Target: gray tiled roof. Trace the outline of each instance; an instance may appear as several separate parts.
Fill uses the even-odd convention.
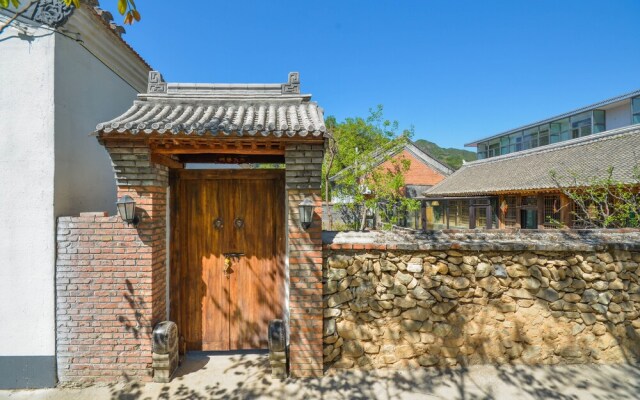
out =
[[[579,182],[585,182],[592,178],[606,176],[608,169],[613,166],[613,179],[632,184],[634,167],[640,165],[640,124],[603,133],[524,151],[476,161],[467,164],[425,193],[427,197],[444,196],[483,195],[502,192],[551,189],[557,188],[551,176],[551,171],[555,171],[563,185],[571,185],[574,175]]]
[[[147,93],[141,94],[128,111],[114,119],[97,125],[96,130],[98,134],[124,133],[188,134],[238,136],[299,136],[322,137],[326,130],[322,109],[314,102],[310,101],[311,95],[299,94],[299,74],[290,72],[288,82],[281,84],[188,84],[166,83],[157,71],[151,71]]]

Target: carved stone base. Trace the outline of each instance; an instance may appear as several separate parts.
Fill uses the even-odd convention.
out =
[[[177,351],[175,355],[167,354],[159,354],[153,353],[152,358],[152,366],[154,371],[153,378],[153,382],[165,383],[169,383],[173,374],[177,368],[178,364],[178,358]]]
[[[283,379],[287,377],[287,361],[286,328],[282,320],[272,320],[269,324],[268,336],[269,348],[269,358],[271,369],[271,374],[273,378]]]
[[[175,323],[168,321],[159,323],[154,329],[153,336],[154,341],[153,345],[152,366],[154,372],[153,377],[154,382],[165,383],[169,383],[173,374],[177,368],[179,363],[178,340],[177,327]]]
[[[271,377],[279,379],[283,379],[287,377],[287,358],[285,350],[280,352],[270,352],[269,357],[271,369]]]

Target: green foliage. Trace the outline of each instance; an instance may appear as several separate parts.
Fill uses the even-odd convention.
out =
[[[328,189],[328,177],[338,174],[334,184],[334,192],[342,198],[351,200],[341,205],[343,219],[351,229],[364,229],[366,215],[376,212],[380,214],[386,226],[390,226],[396,223],[406,210],[412,210],[419,206],[418,202],[404,197],[404,175],[410,167],[410,160],[391,160],[389,168],[377,168],[387,154],[412,136],[412,130],[405,130],[400,133],[398,122],[384,119],[383,108],[380,104],[376,109],[371,109],[368,118],[348,118],[339,124],[333,117],[327,118],[326,124],[330,133],[329,144],[323,166],[324,186]],[[328,197],[329,190],[325,190],[325,197]]]
[[[632,183],[622,182],[613,177],[613,167],[608,168],[606,177],[594,177],[584,180],[579,179],[576,175],[561,176],[555,171],[551,171],[551,177],[558,188],[570,199],[574,206],[572,212],[576,227],[587,228],[607,228],[640,227],[640,194],[638,190],[640,186],[640,170],[637,164],[634,168]]]
[[[0,7],[3,8],[9,8],[10,4],[11,5],[15,8],[18,8],[20,5],[20,1],[16,0],[0,0]]]
[[[124,24],[131,24],[135,21],[140,21],[141,17],[139,12],[137,10],[134,0],[118,0],[118,10],[120,14],[124,16]],[[25,6],[21,9],[22,0],[0,0],[0,8],[3,8],[7,9],[11,7],[17,10],[17,15],[21,14],[29,8],[33,4],[38,1],[33,0],[27,2]],[[61,0],[68,6],[73,5],[77,8],[80,7],[80,0]]]
[[[478,155],[474,152],[461,149],[451,148],[443,148],[432,142],[423,139],[419,139],[414,142],[415,145],[438,160],[450,166],[455,169],[459,169],[463,165],[463,160],[467,162],[476,160]]]
[[[370,109],[370,115],[365,119],[359,117],[353,118],[346,118],[343,122],[338,123],[335,118],[331,116],[326,119],[326,125],[334,140],[337,151],[333,164],[329,173],[330,177],[345,168],[353,165],[362,155],[370,153],[380,148],[388,143],[398,135],[398,122],[384,119],[383,114],[383,106],[379,105],[374,109]]]

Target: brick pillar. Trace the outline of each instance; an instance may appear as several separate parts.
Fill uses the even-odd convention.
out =
[[[288,204],[288,245],[290,288],[289,292],[290,328],[290,374],[295,377],[315,377],[323,375],[323,344],[322,340],[323,320],[322,277],[322,238],[321,172],[324,144],[291,144],[286,147],[285,159],[286,163],[286,184]],[[307,197],[313,198],[315,209],[312,225],[307,230],[300,228],[298,204]]]
[[[142,218],[137,227],[128,226],[129,230],[143,243],[147,251],[143,260],[138,261],[138,276],[150,283],[150,291],[151,303],[141,311],[145,314],[143,320],[148,321],[149,325],[142,327],[145,334],[143,340],[151,344],[151,333],[153,328],[157,323],[167,319],[166,310],[166,233],[168,174],[168,167],[152,163],[150,151],[144,142],[119,141],[107,141],[105,146],[111,158],[116,180],[118,198],[125,195],[131,196],[136,202],[137,214]]]

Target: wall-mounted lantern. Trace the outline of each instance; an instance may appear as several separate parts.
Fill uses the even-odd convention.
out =
[[[315,205],[311,198],[307,197],[298,205],[299,209],[300,223],[303,229],[308,229],[311,225],[313,216],[313,212]]]
[[[140,221],[139,217],[135,212],[136,204],[134,199],[127,195],[125,195],[119,199],[116,203],[117,209],[119,214],[123,221],[130,225],[137,226]]]

